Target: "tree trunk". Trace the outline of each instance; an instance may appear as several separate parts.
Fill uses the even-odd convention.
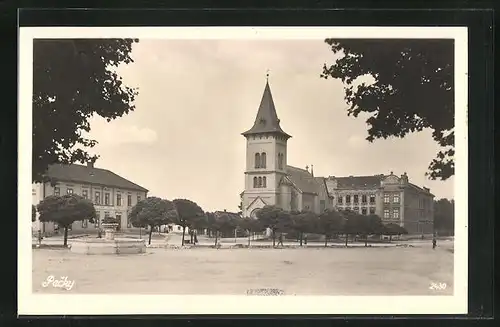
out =
[[[183,226],[183,231],[182,235],[181,246],[184,246],[185,230],[185,228],[187,227]]]
[[[299,235],[300,239],[300,246],[303,246],[303,234],[301,231]]]
[[[345,244],[346,248],[348,245],[348,240],[349,234],[346,233],[345,236],[346,237]]]
[[[365,237],[365,247],[367,247],[367,243],[368,239],[367,241],[367,235],[365,235],[364,239]]]
[[[139,234],[141,240],[142,238],[142,227],[139,227],[139,232],[140,236]]]
[[[190,230],[190,244],[193,244],[193,240],[194,234],[192,230]]]
[[[274,248],[275,246],[275,231],[273,228],[272,232],[273,246]]]
[[[66,248],[67,244],[68,234],[68,226],[64,227],[64,239],[63,244]]]
[[[150,245],[151,245],[151,241],[153,230],[153,226],[150,226],[149,238],[148,243]]]
[[[218,235],[217,230],[215,233],[215,247],[217,247]]]
[[[390,236],[389,242],[392,242],[392,235],[388,235]]]
[[[251,237],[251,232],[252,231],[248,230],[248,247],[250,247]]]
[[[326,234],[325,236],[325,245],[323,246],[327,247],[328,238]]]

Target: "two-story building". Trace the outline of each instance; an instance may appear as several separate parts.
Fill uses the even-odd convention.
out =
[[[97,220],[92,224],[85,220],[74,222],[71,227],[72,230],[82,229],[83,230],[94,230],[99,228],[103,217],[114,217],[118,219],[119,223],[119,229],[129,229],[133,227],[128,220],[128,213],[136,203],[147,197],[148,190],[116,174],[109,170],[95,167],[93,163],[85,165],[74,164],[68,165],[58,164],[50,165],[47,171],[46,175],[53,182],[39,183],[32,184],[32,200],[34,205],[38,204],[41,200],[50,195],[77,194],[91,200],[94,204],[97,214]],[[43,233],[52,233],[57,226],[52,223],[39,223],[38,221],[34,223],[36,229],[40,228]]]
[[[433,201],[434,195],[430,193],[430,189],[410,183],[406,172],[399,177],[392,172],[388,175],[384,175],[337,177],[331,176],[326,179],[326,183],[329,194],[334,198],[335,206],[338,210],[352,210],[364,214],[375,214],[379,216],[384,223],[395,223],[405,228],[409,233],[413,234],[417,233],[428,234],[433,233]]]

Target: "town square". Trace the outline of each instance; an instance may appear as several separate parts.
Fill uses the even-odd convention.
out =
[[[323,37],[309,40],[247,40],[243,39],[169,40],[140,38],[33,40],[33,144],[31,232],[32,293],[41,294],[273,295],[290,296],[451,296],[455,294],[455,247],[454,152],[453,93],[447,83],[453,79],[453,43],[410,40],[403,42],[380,39],[372,41]],[[434,78],[444,82],[438,86],[420,85]],[[415,94],[415,88],[431,93],[426,97]],[[416,64],[412,56],[430,58]],[[431,112],[442,112],[443,118],[438,121]],[[414,77],[415,70],[429,75]],[[440,107],[426,98],[439,99]],[[406,76],[405,83],[393,76]]]

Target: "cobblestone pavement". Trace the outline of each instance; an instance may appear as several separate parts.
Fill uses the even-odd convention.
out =
[[[72,253],[66,249],[33,249],[33,292],[38,293],[106,293],[159,294],[221,294],[244,295],[247,290],[269,288],[281,290],[285,295],[447,295],[453,294],[453,242],[441,242],[436,250],[432,250],[428,242],[416,242],[415,247],[369,248],[359,247],[341,248],[263,249],[247,249],[219,250],[206,248],[175,250],[149,248],[144,255],[85,255]],[[64,276],[75,283],[70,290],[48,286],[43,288],[42,283],[51,275],[58,279]],[[442,286],[440,290],[430,290],[431,283],[437,283]]]

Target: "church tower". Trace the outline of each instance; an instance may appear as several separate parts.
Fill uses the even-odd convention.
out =
[[[246,158],[245,181],[245,189],[242,195],[242,213],[244,217],[255,217],[256,210],[268,205],[276,205],[280,206],[280,181],[286,175],[287,161],[287,141],[291,136],[286,133],[281,129],[268,81],[266,81],[265,88],[255,120],[252,128],[242,134],[246,139]]]

